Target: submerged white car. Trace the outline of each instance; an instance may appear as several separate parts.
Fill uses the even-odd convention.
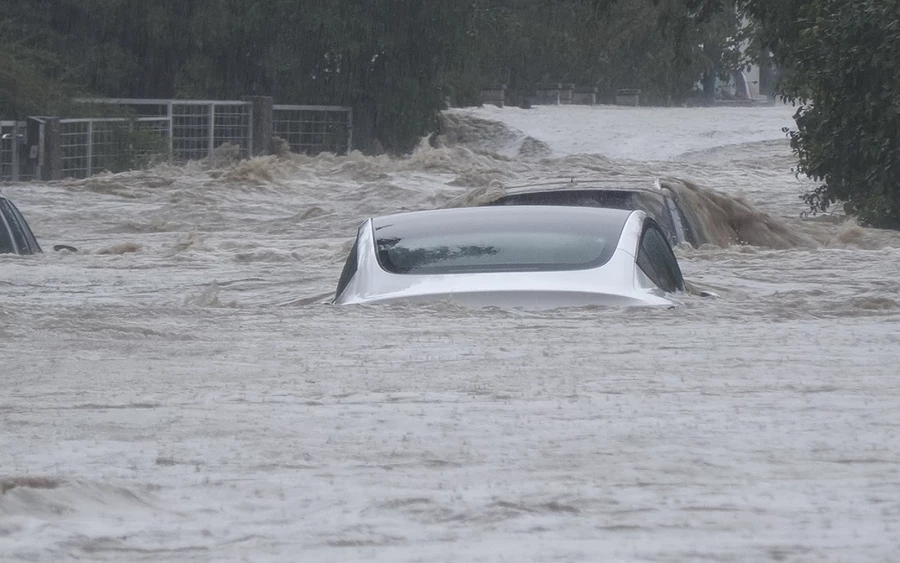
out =
[[[516,308],[549,308],[600,305],[632,306],[637,305],[674,306],[673,295],[684,290],[684,279],[664,231],[643,211],[561,206],[500,206],[450,209],[397,214],[367,219],[361,226],[336,288],[334,303],[340,305],[357,303],[444,301],[466,306]]]

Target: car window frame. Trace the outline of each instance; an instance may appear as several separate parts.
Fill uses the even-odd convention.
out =
[[[335,293],[334,299],[338,299],[346,289],[358,271],[358,264],[359,260],[358,255],[358,249],[359,243],[357,239],[354,243],[346,260],[341,273]]]
[[[368,222],[364,222],[358,229],[356,238],[346,259],[341,273],[335,293],[334,300],[339,299],[359,270],[359,255],[360,239],[362,238],[363,228],[364,230]]]
[[[0,209],[0,254],[18,254],[18,250],[15,239],[4,213]]]
[[[41,249],[30,227],[24,217],[12,201],[6,198],[0,198],[0,215],[3,216],[5,225],[10,235],[13,244],[14,252],[18,254],[31,254],[40,253]]]
[[[685,290],[683,275],[668,238],[654,219],[648,217],[645,221],[638,244],[636,260],[636,264],[652,283],[660,289],[669,293]],[[653,253],[644,246],[648,236],[651,231],[663,242],[662,248],[665,262],[661,265],[653,257]],[[660,271],[666,269],[668,273],[673,279],[674,284],[663,283]],[[668,266],[664,263],[668,261]]]

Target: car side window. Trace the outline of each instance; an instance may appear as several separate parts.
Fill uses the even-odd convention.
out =
[[[665,236],[653,222],[648,222],[641,240],[637,260],[637,264],[646,275],[659,287],[667,292],[673,292],[684,289],[684,281],[675,256]]]

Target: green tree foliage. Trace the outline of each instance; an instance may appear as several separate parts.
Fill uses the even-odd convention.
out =
[[[0,21],[0,114],[47,113],[55,106],[49,102],[70,93],[63,85],[75,85],[95,95],[115,97],[233,99],[245,95],[271,95],[282,103],[317,103],[351,105],[356,109],[357,125],[376,143],[390,150],[408,150],[435,126],[436,113],[444,104],[444,72],[468,48],[464,34],[473,11],[468,4],[435,0],[218,0],[214,2],[187,2],[180,0],[4,0]]]
[[[825,210],[840,200],[856,211],[862,224],[900,229],[900,64],[900,2],[878,0],[745,0],[743,7],[756,23],[756,36],[760,44],[772,50],[775,61],[787,70],[779,89],[784,98],[800,105],[795,117],[797,129],[789,132],[792,146],[799,160],[797,171],[822,183],[804,197],[814,211]]]
[[[3,116],[17,117],[52,112],[64,102],[64,98],[58,94],[65,89],[63,84],[51,78],[47,69],[52,69],[57,63],[53,54],[31,49],[15,44],[0,44],[0,108],[4,108]]]
[[[596,86],[602,94],[609,95],[619,88],[641,88],[644,100],[657,103],[678,103],[693,94],[703,74],[727,76],[741,66],[739,54],[740,22],[735,11],[698,9],[694,0],[479,0],[476,4],[469,35],[473,46],[463,69],[455,75],[454,86],[463,91],[471,84],[504,83],[511,88],[526,88],[535,84],[563,82],[584,86]]]
[[[64,77],[64,60],[53,47],[51,38],[26,2],[10,2],[0,20],[0,117],[19,117],[30,114],[50,113],[62,107],[73,90],[66,85]]]

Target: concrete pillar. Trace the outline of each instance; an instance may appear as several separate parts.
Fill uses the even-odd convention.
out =
[[[44,119],[43,159],[42,166],[42,179],[47,180],[61,180],[63,175],[62,168],[62,144],[60,119],[56,117]]]
[[[252,156],[270,155],[272,151],[273,125],[273,108],[274,102],[272,97],[266,96],[245,96],[241,99],[252,104]]]

